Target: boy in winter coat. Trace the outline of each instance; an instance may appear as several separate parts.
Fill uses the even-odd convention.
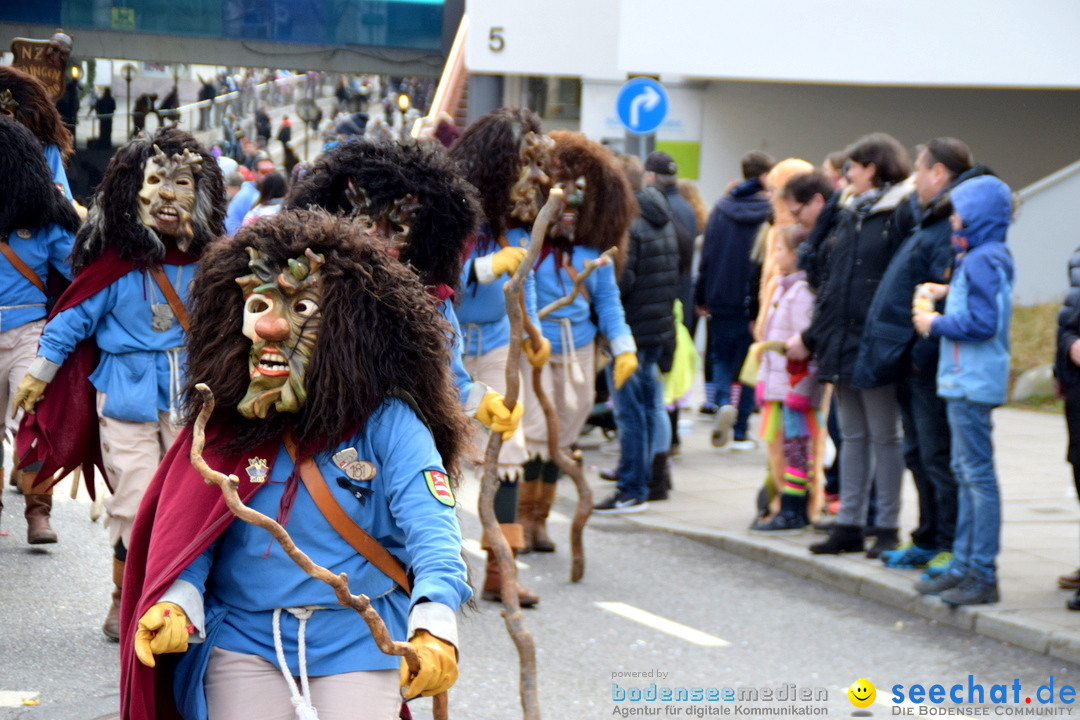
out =
[[[1010,188],[995,176],[980,176],[959,184],[951,193],[954,213],[950,219],[957,258],[950,286],[924,284],[917,293],[938,300],[947,295],[944,316],[915,305],[912,323],[921,335],[941,338],[937,393],[946,400],[952,443],[952,463],[958,486],[958,513],[953,562],[948,571],[934,578],[924,577],[915,586],[922,594],[938,594],[950,605],[986,604],[999,601],[995,561],[1000,546],[1000,498],[993,458],[991,410],[1005,401],[1009,366],[1008,334],[1014,266],[1005,242],[1012,211]]]
[[[789,361],[778,352],[765,352],[762,357],[756,393],[763,410],[762,435],[769,444],[781,443],[783,460],[782,481],[779,468],[771,468],[773,476],[780,483],[781,509],[773,518],[755,523],[750,530],[758,532],[801,530],[807,523],[806,511],[808,490],[813,477],[812,446],[818,430],[816,409],[820,401],[820,386],[816,380],[816,364],[812,361]],[[779,231],[774,252],[774,265],[778,276],[763,329],[763,340],[781,343],[809,326],[815,303],[815,297],[807,282],[805,270],[796,270],[797,248],[809,233],[799,225],[787,225]]]

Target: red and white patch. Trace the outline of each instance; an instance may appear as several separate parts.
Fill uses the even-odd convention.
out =
[[[451,507],[455,506],[456,502],[446,474],[440,471],[432,470],[423,472],[429,490],[436,499],[443,504]]]

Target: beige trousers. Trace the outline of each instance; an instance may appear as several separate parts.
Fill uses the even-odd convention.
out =
[[[290,689],[279,668],[259,657],[213,648],[211,653],[204,683],[210,720],[295,720],[296,716],[290,697]],[[312,705],[317,711],[320,720],[395,720],[401,705],[398,670],[377,670],[309,678]]]
[[[25,375],[36,354],[37,345],[45,323],[43,319],[0,333],[0,410],[4,412],[5,424],[8,438],[13,439],[21,418],[22,412],[15,418],[11,417],[11,402],[19,383]]]
[[[509,346],[494,349],[481,356],[465,355],[464,366],[474,381],[481,382],[505,396],[506,390],[506,364]],[[500,478],[517,479],[521,471],[520,465],[527,459],[524,425],[523,422],[508,442],[504,441],[499,455],[498,474]],[[470,462],[477,466],[482,465],[490,433],[489,429],[474,421],[472,438],[477,454],[476,458],[470,457]],[[519,402],[525,403],[524,384],[523,378],[519,395]],[[531,371],[527,375],[531,381]],[[519,380],[523,377],[520,371]]]
[[[109,541],[111,546],[122,540],[127,547],[135,515],[144,494],[165,453],[174,441],[179,429],[171,424],[167,412],[158,411],[158,422],[130,422],[104,416],[101,412],[107,396],[99,391],[97,397],[101,451],[105,467],[113,487],[113,494],[104,501],[106,513],[105,526],[109,532]]]
[[[595,342],[579,348],[552,355],[543,369],[541,380],[545,392],[554,405],[559,425],[559,446],[565,453],[577,439],[582,428],[590,415],[595,398]],[[524,384],[525,413],[523,420],[528,454],[549,458],[547,442],[547,427],[544,414],[533,388],[531,367],[523,355],[522,360],[522,371],[527,380]]]

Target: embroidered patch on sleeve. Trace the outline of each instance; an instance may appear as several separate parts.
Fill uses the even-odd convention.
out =
[[[428,470],[423,473],[428,488],[432,495],[440,502],[450,507],[454,507],[456,502],[446,474],[440,471],[432,470]]]

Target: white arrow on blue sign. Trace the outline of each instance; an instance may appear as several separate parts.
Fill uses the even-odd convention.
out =
[[[620,120],[629,132],[637,134],[649,134],[655,132],[662,124],[668,112],[669,106],[668,95],[660,83],[650,78],[633,78],[624,84],[618,94],[616,101],[616,109]]]

